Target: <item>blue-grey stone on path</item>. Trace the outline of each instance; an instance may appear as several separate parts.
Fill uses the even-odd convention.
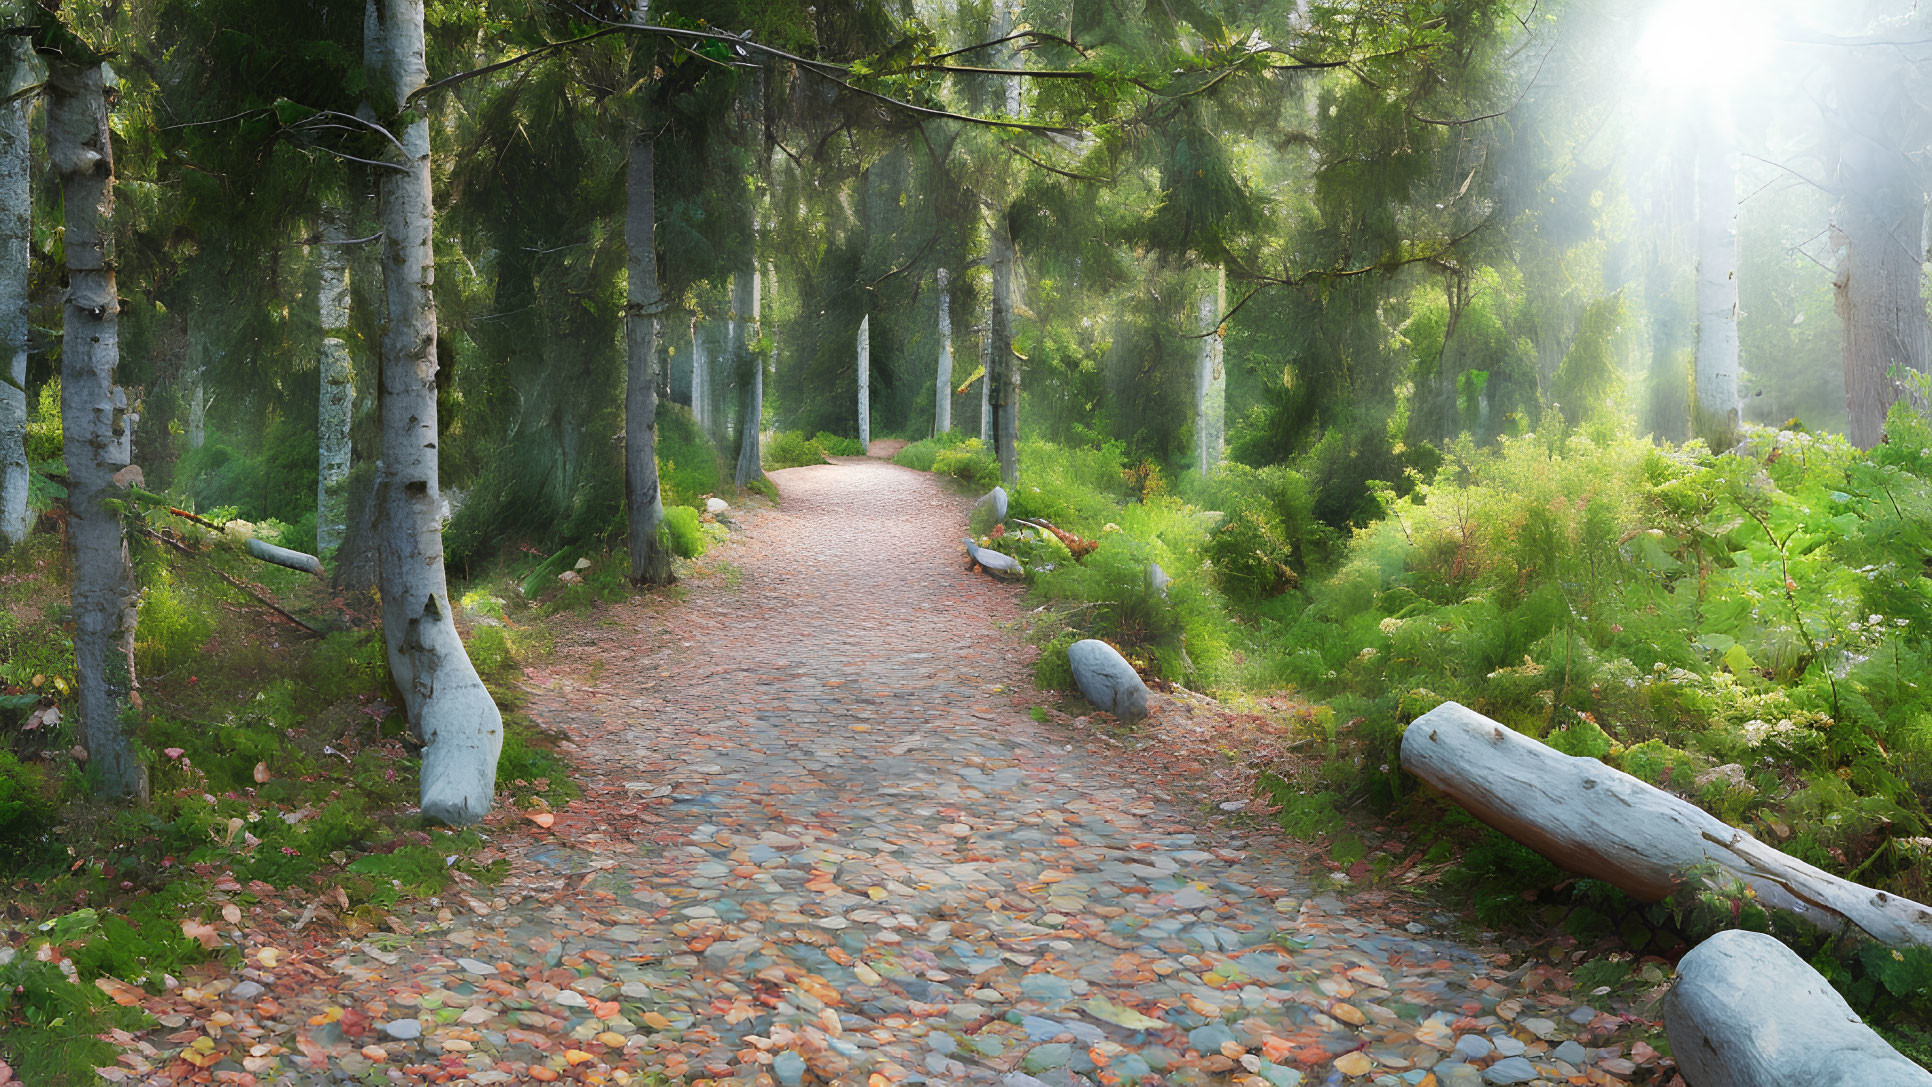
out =
[[[1440,1064],[1434,1069],[1440,1087],[1483,1087],[1483,1081],[1480,1072],[1470,1065],[1465,1063]]]
[[[1555,1059],[1563,1061],[1573,1066],[1579,1067],[1584,1064],[1588,1056],[1587,1050],[1575,1040],[1567,1040],[1557,1047],[1552,1054]]]
[[[422,1026],[418,1020],[412,1018],[389,1021],[382,1024],[381,1029],[385,1035],[395,1040],[406,1041],[418,1039],[422,1033]]]
[[[1487,1036],[1476,1034],[1466,1034],[1458,1038],[1454,1050],[1456,1055],[1472,1060],[1487,1057],[1494,1051],[1495,1047]]]
[[[1095,639],[1086,639],[1072,644],[1067,650],[1071,673],[1082,695],[1099,709],[1113,714],[1125,724],[1136,724],[1148,715],[1148,690],[1133,668],[1111,645]]]
[[[1038,1073],[1063,1067],[1072,1059],[1073,1053],[1072,1047],[1065,1043],[1048,1043],[1036,1046],[1027,1053],[1023,1066],[1030,1072]]]
[[[1483,1070],[1482,1077],[1485,1083],[1498,1087],[1526,1083],[1537,1078],[1539,1074],[1533,1064],[1522,1056],[1513,1056],[1500,1061]]]
[[[807,1066],[803,1057],[795,1051],[787,1050],[778,1054],[773,1058],[772,1069],[775,1076],[784,1087],[795,1087],[802,1082]]]

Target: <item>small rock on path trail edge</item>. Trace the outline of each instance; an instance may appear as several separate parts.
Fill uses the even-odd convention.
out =
[[[690,578],[683,599],[645,598],[594,614],[533,682],[532,717],[570,738],[586,790],[545,828],[500,810],[485,828],[511,872],[499,886],[462,888],[381,934],[242,973],[269,991],[250,1002],[222,998],[241,978],[201,978],[170,995],[169,1026],[134,1041],[118,1082],[762,1084],[1170,1084],[1335,1085],[1616,1084],[1632,1065],[1612,1042],[1624,1021],[1579,1003],[1546,966],[1506,967],[1472,949],[1432,941],[1307,890],[1288,844],[1264,835],[1244,852],[1219,847],[1205,817],[1156,800],[1116,766],[1024,713],[1032,652],[993,624],[1020,616],[1019,591],[964,572],[958,530],[971,503],[928,474],[855,458],[772,473],[783,502],[747,513],[723,554],[738,576]]]

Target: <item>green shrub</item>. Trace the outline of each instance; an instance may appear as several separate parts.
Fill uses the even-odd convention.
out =
[[[15,859],[40,850],[39,836],[46,828],[55,809],[46,778],[40,767],[22,762],[9,751],[0,746],[0,856]]]
[[[64,454],[60,383],[57,377],[41,385],[28,421],[24,439],[26,455],[30,463],[36,464],[60,460]]]
[[[365,631],[338,631],[327,634],[308,659],[307,670],[310,685],[317,694],[331,702],[360,695],[384,691],[388,681],[388,667],[385,647],[379,634]]]
[[[1322,557],[1328,532],[1316,520],[1309,488],[1300,476],[1284,467],[1254,468],[1228,463],[1201,482],[1199,500],[1224,516],[1210,537],[1209,553],[1225,591],[1240,598],[1261,598],[1275,595],[1299,584],[1312,562]]]
[[[681,405],[660,403],[657,436],[657,451],[662,499],[667,506],[702,507],[705,497],[715,494],[723,485],[726,475],[718,452],[712,445],[688,408]]]
[[[666,539],[673,553],[687,559],[700,557],[705,551],[707,545],[698,511],[688,506],[668,506],[665,511],[663,526]]]
[[[500,624],[477,624],[471,628],[469,636],[465,640],[466,650],[479,675],[486,679],[496,679],[513,670],[516,664],[515,655],[508,633]]]
[[[827,463],[824,450],[812,440],[795,431],[778,431],[763,444],[762,461],[765,470],[774,470],[802,466],[817,465]]]
[[[136,650],[137,666],[143,674],[163,674],[202,658],[202,648],[215,633],[214,623],[205,604],[192,598],[164,568],[158,568],[151,582],[143,591],[138,611]]]
[[[1000,483],[1000,471],[997,463],[990,454],[982,449],[979,442],[975,439],[955,447],[937,450],[934,455],[931,471],[936,474],[949,476],[967,483],[977,490],[989,490]]]
[[[863,456],[867,451],[856,438],[836,435],[821,430],[811,440],[826,456]]]

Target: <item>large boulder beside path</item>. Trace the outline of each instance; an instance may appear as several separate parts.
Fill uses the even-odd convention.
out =
[[[1859,1018],[1828,981],[1782,942],[1764,933],[1733,929],[1711,936],[1682,959],[1675,984],[1664,1003],[1664,1020],[1672,1052],[1685,1082],[1695,1087],[1932,1087],[1932,1074],[1897,1052]]]
[[[1081,694],[1097,708],[1112,714],[1126,724],[1136,724],[1148,714],[1148,690],[1132,665],[1110,645],[1094,638],[1072,643],[1067,650],[1071,672]]]

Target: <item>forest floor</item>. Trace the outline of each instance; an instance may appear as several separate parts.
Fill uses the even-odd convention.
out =
[[[969,501],[932,476],[863,458],[775,473],[779,505],[736,513],[732,541],[677,590],[596,611],[559,635],[555,657],[527,674],[531,716],[568,740],[584,795],[555,813],[499,810],[484,829],[509,876],[429,903],[373,936],[254,932],[241,969],[217,967],[146,1003],[164,1026],[126,1042],[119,1082],[431,1083],[1000,1084],[1166,1083],[1345,1084],[1617,1083],[1654,1074],[1648,1019],[1577,990],[1561,964],[1498,946],[1468,947],[1442,934],[1454,919],[1405,894],[1311,892],[1308,847],[1236,814],[1171,751],[1125,744],[1087,719],[1071,723],[1033,686],[1019,589],[967,571],[958,541]],[[1159,697],[1150,731],[1197,714],[1179,694]]]

